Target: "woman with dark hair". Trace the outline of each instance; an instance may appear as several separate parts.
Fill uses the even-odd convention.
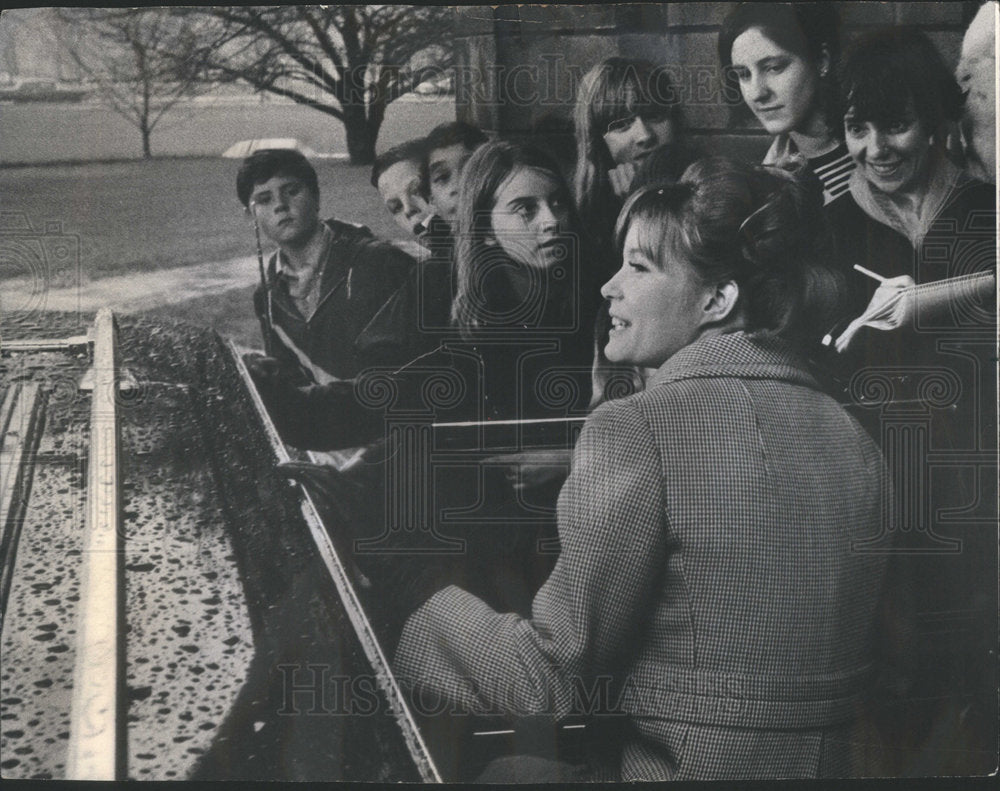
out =
[[[841,79],[846,143],[857,164],[850,182],[850,192],[870,223],[905,240],[906,250],[898,256],[873,247],[870,259],[872,297],[867,309],[837,338],[837,350],[846,351],[845,364],[879,379],[878,387],[894,400],[878,410],[866,410],[877,422],[873,427],[890,446],[885,448],[907,518],[890,564],[892,614],[898,624],[886,632],[909,636],[909,642],[893,650],[906,661],[894,684],[895,695],[906,694],[906,734],[917,742],[931,732],[938,743],[996,729],[996,697],[983,692],[996,688],[993,660],[997,632],[944,627],[933,636],[911,626],[946,611],[993,619],[997,610],[996,588],[977,584],[984,568],[995,574],[998,548],[994,531],[972,529],[977,517],[995,525],[995,518],[976,516],[976,503],[994,500],[989,470],[974,473],[959,461],[986,449],[994,455],[997,438],[993,407],[996,403],[996,189],[964,173],[945,155],[946,128],[961,117],[964,95],[930,38],[913,28],[886,28],[860,36],[845,55]],[[886,429],[886,417],[905,413],[916,418],[907,428]],[[952,725],[946,702],[962,707],[962,725]],[[926,384],[955,379],[945,395]],[[860,333],[862,327],[891,331]]]
[[[950,162],[944,151],[948,124],[960,121],[964,100],[961,89],[932,42],[922,31],[910,28],[889,28],[869,33],[854,44],[843,65],[842,90],[845,109],[844,124],[847,145],[857,165],[850,184],[852,194],[867,214],[900,232],[916,247],[935,219],[945,215],[965,214],[977,208],[994,209],[995,189],[968,176]]]
[[[844,145],[840,120],[842,116],[835,79],[840,46],[838,13],[832,3],[788,3],[746,2],[740,4],[725,20],[718,36],[718,50],[726,95],[741,95],[746,105],[774,139],[764,160],[765,164],[782,164],[792,160],[804,160],[823,182],[825,203],[829,203],[846,192],[852,162]]]
[[[865,432],[807,373],[795,347],[820,330],[839,277],[824,264],[821,190],[783,172],[717,159],[692,165],[678,185],[642,189],[629,199],[617,223],[624,265],[603,288],[614,324],[606,353],[611,360],[657,369],[642,393],[604,403],[589,416],[575,449],[572,470],[558,501],[560,553],[553,571],[534,599],[530,619],[498,612],[454,585],[437,592],[407,619],[396,653],[395,669],[407,683],[461,707],[519,717],[560,719],[585,706],[593,716],[588,729],[606,723],[616,734],[590,757],[615,747],[604,777],[623,780],[722,779],[854,774],[851,722],[871,671],[870,641],[884,557],[852,551],[852,542],[879,532],[882,516],[883,469],[879,452]],[[581,780],[593,773],[534,757],[491,766],[489,780]]]
[[[665,67],[640,60],[612,57],[596,65],[585,74],[578,89],[574,111],[577,158],[574,179],[574,193],[585,226],[591,229],[602,255],[612,255],[612,233],[615,219],[645,160],[661,147],[670,146],[678,152],[672,176],[675,180],[690,161],[680,146],[683,127],[681,107]]]
[[[837,347],[846,348],[857,330],[866,323],[884,330],[910,325],[918,308],[925,328],[964,317],[966,326],[980,326],[992,322],[995,275],[996,187],[973,178],[950,161],[945,149],[948,126],[961,119],[964,100],[961,88],[926,34],[914,28],[890,28],[870,32],[855,42],[844,60],[841,79],[846,144],[857,166],[850,180],[851,195],[868,217],[909,241],[908,254],[873,254],[870,267],[882,281],[864,315],[841,336]],[[959,253],[956,233],[966,240],[965,249]],[[943,256],[932,251],[948,248],[951,253]],[[978,246],[978,254],[967,249],[969,242]],[[930,282],[942,285],[921,289]]]

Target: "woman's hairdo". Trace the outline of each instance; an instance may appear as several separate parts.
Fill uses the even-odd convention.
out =
[[[817,341],[843,306],[845,279],[835,270],[831,257],[831,239],[823,208],[822,184],[808,171],[791,172],[715,156],[692,164],[677,184],[647,187],[632,195],[623,208],[615,228],[619,251],[629,227],[638,221],[644,224],[639,240],[652,260],[661,262],[672,256],[685,260],[705,283],[733,280],[739,285],[742,309],[749,331],[769,331],[796,340]]]
[[[938,50],[925,33],[913,27],[893,27],[872,31],[862,36],[851,45],[845,54],[840,77],[843,106],[859,121],[871,121],[886,125],[899,120],[912,111],[929,133],[937,132],[946,121],[957,121],[962,115],[964,96],[957,81]]]

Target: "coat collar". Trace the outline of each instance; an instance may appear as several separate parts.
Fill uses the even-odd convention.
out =
[[[818,389],[820,384],[806,371],[806,364],[787,342],[777,337],[739,331],[700,339],[681,350],[663,364],[648,380],[647,389],[670,382],[687,379],[729,377],[784,380]]]

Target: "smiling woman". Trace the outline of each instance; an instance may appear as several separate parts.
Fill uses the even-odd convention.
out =
[[[960,120],[964,99],[960,87],[930,39],[917,29],[890,28],[871,32],[856,41],[845,59],[841,88],[846,112],[844,119],[847,145],[858,167],[849,184],[856,201],[871,217],[903,234],[916,247],[937,218],[958,213],[963,217],[973,211],[988,212],[995,210],[995,189],[968,176],[948,160],[944,146],[948,124]]]
[[[843,279],[831,262],[829,234],[818,197],[819,183],[809,174],[794,175],[778,169],[743,166],[722,158],[704,159],[688,168],[679,184],[670,187],[642,189],[630,198],[618,219],[616,235],[623,253],[623,266],[601,290],[611,304],[612,330],[605,354],[613,361],[658,368],[679,350],[697,339],[741,330],[777,334],[803,349],[816,342],[822,325],[839,310],[845,292]]]
[[[850,729],[871,672],[871,631],[885,557],[851,551],[851,541],[878,529],[882,516],[882,462],[873,441],[809,375],[794,347],[835,293],[836,276],[826,268],[820,185],[782,172],[721,160],[706,160],[691,167],[678,185],[640,190],[628,201],[617,226],[625,248],[623,268],[603,287],[615,322],[607,353],[614,360],[658,368],[642,393],[601,404],[588,418],[574,450],[573,467],[558,501],[559,558],[534,600],[530,619],[496,611],[478,596],[453,585],[437,592],[407,619],[396,653],[396,669],[408,682],[465,710],[560,719],[586,706],[578,691],[609,683],[617,739],[597,736],[586,767],[549,767],[561,779],[684,780],[861,775]],[[517,781],[532,763],[507,760],[488,769],[491,781]]]
[[[609,361],[626,363],[655,369],[680,349],[692,342],[710,322],[721,328],[733,312],[738,291],[734,283],[728,282],[718,287],[703,282],[696,272],[670,249],[668,255],[658,254],[655,237],[662,235],[657,228],[643,222],[632,222],[625,234],[623,244],[624,266],[602,289],[602,293],[611,303],[609,314],[611,327],[605,353]],[[625,216],[629,216],[644,199],[648,201],[650,193],[637,193],[637,198],[626,207]]]

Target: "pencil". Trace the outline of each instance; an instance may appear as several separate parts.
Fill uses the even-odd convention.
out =
[[[859,264],[855,264],[853,268],[863,274],[881,283],[885,281],[886,278],[864,267]]]

